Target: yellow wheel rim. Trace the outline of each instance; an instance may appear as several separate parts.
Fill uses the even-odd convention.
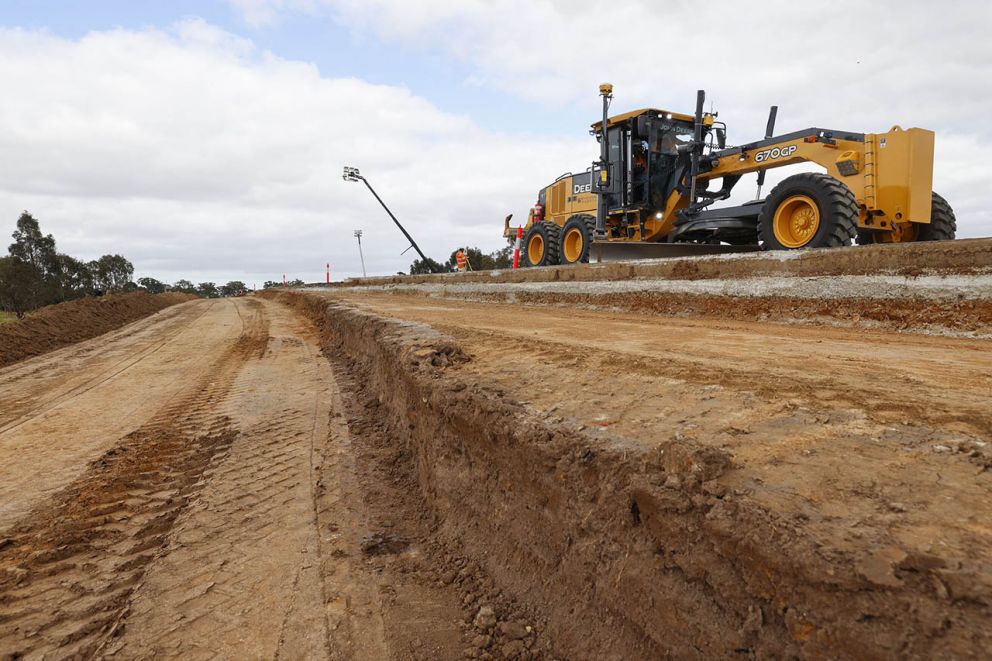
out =
[[[912,242],[917,240],[918,230],[918,224],[910,222],[895,222],[891,231],[879,230],[874,231],[873,239],[877,243],[893,243]]]
[[[584,246],[584,234],[579,228],[573,227],[565,235],[562,245],[563,255],[567,263],[574,263],[580,261]]]
[[[543,260],[545,248],[545,244],[543,238],[540,234],[535,233],[528,241],[527,250],[527,257],[529,262],[533,265],[537,265]]]
[[[776,240],[786,248],[799,248],[808,244],[815,236],[820,224],[820,214],[817,204],[809,197],[805,195],[794,195],[781,203],[776,210],[773,221],[773,230]]]

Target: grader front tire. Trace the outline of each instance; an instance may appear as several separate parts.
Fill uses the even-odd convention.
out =
[[[956,217],[951,207],[943,197],[936,193],[932,193],[931,223],[919,225],[917,241],[924,241],[953,240],[956,235]]]
[[[788,177],[777,185],[765,201],[758,222],[759,241],[765,250],[778,250],[843,246],[851,243],[857,228],[858,208],[853,194],[849,188],[833,177],[820,173],[803,173]]]
[[[953,240],[956,234],[956,218],[952,209],[945,199],[937,193],[932,192],[931,220],[929,224],[921,223],[897,223],[893,231],[885,230],[859,229],[857,239],[858,245],[864,245],[878,243],[901,243],[919,241],[930,241]]]

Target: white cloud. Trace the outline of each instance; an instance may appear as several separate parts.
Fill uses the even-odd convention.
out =
[[[412,253],[400,257],[405,241],[363,186],[341,181],[342,165],[359,165],[429,255],[444,259],[458,243],[499,248],[502,217],[509,211],[525,212],[541,182],[557,173],[563,164],[589,161],[585,140],[527,139],[482,130],[467,118],[444,113],[409,90],[346,78],[323,79],[315,67],[257,51],[249,42],[194,19],[169,30],[96,32],[76,41],[20,30],[0,30],[0,84],[8,93],[0,112],[0,216],[11,224],[21,209],[30,209],[67,252],[89,259],[105,252],[124,252],[141,273],[164,277],[275,279],[284,272],[310,280],[322,278],[324,261],[331,261],[337,276],[361,271],[351,230],[363,227],[369,271],[390,273],[408,267]]]
[[[614,0],[607,4],[590,0],[315,0],[348,28],[420,50],[439,50],[468,63],[475,69],[465,85],[485,84],[547,105],[550,110],[578,104],[594,118],[598,112],[596,88],[604,80],[616,84],[616,109],[657,106],[691,113],[696,88],[705,88],[728,126],[732,144],[761,137],[769,104],[780,105],[778,127],[781,132],[812,126],[869,132],[884,132],[894,125],[927,127],[937,132],[935,186],[957,209],[962,236],[992,235],[992,215],[985,191],[992,176],[992,166],[982,155],[992,149],[992,125],[984,119],[992,103],[992,85],[983,82],[992,63],[992,41],[984,37],[982,26],[992,24],[992,2],[912,0],[867,3],[854,0],[767,0],[757,3],[723,0],[709,2]],[[768,178],[771,184],[786,174],[779,171]]]

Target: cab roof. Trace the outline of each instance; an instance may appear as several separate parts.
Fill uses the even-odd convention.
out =
[[[671,115],[672,118],[681,121],[694,122],[695,120],[692,115],[683,114],[655,108],[642,108],[608,118],[608,126],[609,128],[648,113],[654,113],[662,115]],[[597,131],[601,129],[602,121],[600,120],[591,125],[593,129]]]

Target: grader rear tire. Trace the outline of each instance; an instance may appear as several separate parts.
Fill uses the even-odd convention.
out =
[[[590,246],[593,239],[595,227],[595,218],[586,214],[577,214],[570,217],[562,229],[560,263],[565,264],[588,263]]]
[[[803,173],[788,177],[777,185],[765,201],[758,219],[758,236],[763,249],[774,250],[831,247],[849,245],[856,232],[858,215],[858,208],[852,191],[838,180],[828,175],[820,173]]]
[[[560,247],[561,227],[550,221],[543,221],[538,223],[534,223],[527,233],[524,238],[521,254],[521,264],[528,267],[537,266],[545,266],[558,264],[560,256]]]

